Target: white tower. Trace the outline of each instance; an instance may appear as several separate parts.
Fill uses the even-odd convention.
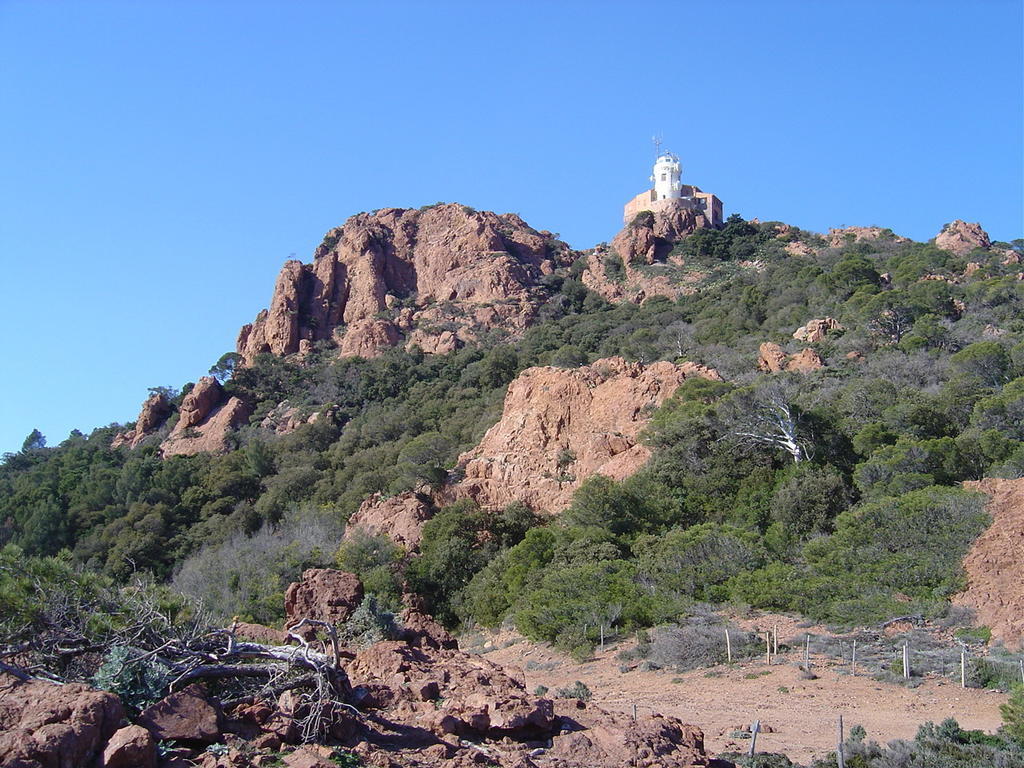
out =
[[[667,151],[660,152],[653,167],[653,174],[650,180],[654,182],[654,200],[677,199],[682,197],[681,186],[681,167],[678,157]]]

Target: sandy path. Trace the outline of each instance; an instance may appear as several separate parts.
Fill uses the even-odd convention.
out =
[[[842,713],[847,728],[859,723],[867,729],[868,737],[881,742],[913,738],[920,724],[955,717],[963,728],[993,731],[1001,724],[999,705],[1007,699],[1005,695],[977,689],[965,689],[944,680],[928,680],[916,689],[843,674],[823,658],[813,664],[819,679],[802,680],[794,659],[779,658],[770,668],[761,661],[697,670],[684,673],[633,670],[622,674],[615,649],[596,654],[594,659],[581,665],[545,647],[505,636],[495,644],[497,650],[485,650],[486,657],[499,664],[523,669],[529,690],[543,684],[551,689],[567,686],[580,679],[592,690],[594,702],[608,710],[629,712],[635,702],[640,712],[655,711],[674,716],[703,728],[709,754],[748,749],[749,740],[731,738],[731,731],[758,718],[774,731],[758,738],[758,751],[785,752],[793,761],[805,763],[834,749],[837,714]]]

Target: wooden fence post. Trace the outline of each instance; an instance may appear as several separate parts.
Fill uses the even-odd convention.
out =
[[[857,643],[856,639],[853,640],[852,657],[852,674],[855,678],[856,674],[856,657]]]
[[[751,728],[751,744],[749,752],[750,757],[754,756],[756,749],[756,742],[758,734],[760,730],[760,721],[756,719]]]
[[[905,679],[910,679],[909,651],[908,650],[908,645],[906,642],[903,647],[903,675]]]
[[[766,631],[765,635],[766,649],[766,664],[771,665],[771,648],[770,639],[771,637],[770,632]]]
[[[961,687],[966,689],[966,648],[962,646],[961,651]]]
[[[805,633],[804,667],[808,672],[810,671],[809,654],[809,633]]]
[[[778,656],[778,626],[776,622],[773,627],[773,651],[774,655]]]
[[[845,768],[844,741],[844,736],[843,717],[840,713],[838,721],[838,729],[837,758],[837,768]]]
[[[632,716],[634,723],[637,719],[637,704],[634,702],[632,705]]]
[[[731,641],[730,637],[730,633],[728,627],[725,630],[725,636],[727,648],[727,659],[729,663],[732,663]]]

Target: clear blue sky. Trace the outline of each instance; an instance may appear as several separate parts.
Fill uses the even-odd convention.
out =
[[[841,225],[879,225],[925,240],[954,217],[980,222],[997,240],[1021,237],[1022,224],[1022,3],[1015,2],[621,2],[140,2],[0,0],[0,293],[5,341],[0,388],[0,451],[15,450],[34,426],[55,446],[71,430],[133,420],[148,387],[193,381],[233,345],[238,329],[268,303],[276,274],[285,258],[308,259],[325,231],[360,210],[448,201],[521,214],[533,226],[558,232],[575,247],[588,247],[615,234],[625,200],[645,188],[655,131],[682,157],[684,180],[721,196],[728,214],[781,220],[817,231]]]

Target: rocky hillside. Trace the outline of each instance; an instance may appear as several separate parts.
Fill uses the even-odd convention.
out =
[[[356,215],[326,237],[310,264],[288,262],[268,308],[241,332],[238,348],[182,388],[155,387],[135,423],[73,434],[54,448],[35,433],[0,465],[0,665],[29,692],[14,709],[0,701],[0,745],[32,764],[72,740],[32,709],[41,672],[118,691],[136,729],[111,736],[114,703],[85,697],[61,722],[89,721],[88,758],[112,749],[109,766],[152,754],[155,739],[212,767],[282,760],[297,766],[350,756],[376,765],[709,765],[696,731],[669,719],[635,722],[527,691],[515,671],[499,671],[453,649],[447,631],[510,624],[529,639],[584,659],[608,639],[648,630],[720,644],[721,627],[701,620],[710,606],[746,605],[843,627],[887,627],[897,617],[946,627],[951,636],[1020,643],[1018,578],[1012,556],[1019,481],[1024,476],[1024,241],[994,243],[977,224],[947,224],[933,241],[919,244],[876,226],[834,230],[822,235],[733,215],[719,230],[706,227],[689,210],[640,213],[610,244],[579,252],[514,217],[454,205]],[[205,715],[201,727],[171,736],[151,725],[187,702]],[[120,679],[156,652],[161,675]],[[1018,658],[977,671],[996,684]],[[195,665],[223,667],[192,692]],[[290,741],[330,741],[328,753],[292,749]],[[398,613],[409,631],[381,645]],[[320,592],[345,592],[317,613]],[[221,631],[197,629],[208,610]],[[311,684],[324,707],[305,710]]]
[[[617,357],[599,360],[591,365],[569,370],[550,367],[526,369],[509,386],[500,420],[488,430],[479,444],[459,457],[453,478],[435,489],[426,488],[396,496],[377,494],[366,500],[349,520],[350,535],[361,529],[384,534],[408,550],[418,548],[423,525],[438,508],[466,498],[485,509],[498,510],[518,501],[534,510],[557,513],[570,504],[573,492],[587,479],[598,474],[622,481],[636,473],[649,459],[651,451],[639,442],[639,435],[653,413],[689,376],[721,381],[717,371],[697,364],[661,362],[646,366]]]
[[[955,602],[975,610],[979,624],[989,627],[995,639],[1019,651],[1024,643],[1024,563],[1021,559],[1021,547],[1024,542],[1024,478],[1010,479],[989,479],[967,483],[967,487],[984,492],[992,498],[987,508],[992,517],[991,525],[973,544],[964,561],[967,578],[967,589],[955,598]]]

